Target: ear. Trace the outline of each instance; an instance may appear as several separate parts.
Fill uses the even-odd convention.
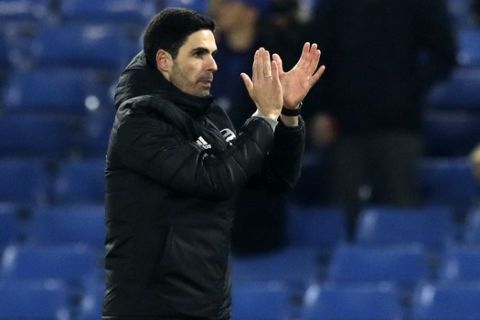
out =
[[[166,51],[162,49],[159,49],[156,54],[156,65],[158,70],[163,74],[167,73],[169,75],[173,64],[173,59],[171,55]]]

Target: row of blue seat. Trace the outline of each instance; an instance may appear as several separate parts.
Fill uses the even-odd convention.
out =
[[[107,20],[125,22],[125,21],[137,23],[144,21],[153,10],[171,6],[178,7],[187,7],[202,12],[207,10],[209,1],[203,0],[119,0],[96,1],[66,0],[56,1],[52,0],[1,0],[2,7],[3,11],[0,20],[15,21],[36,21],[57,15],[65,19],[97,20]],[[472,23],[471,0],[448,0],[448,9],[456,25],[468,25]],[[310,6],[314,6],[318,0],[309,1]],[[58,8],[54,4],[61,4]]]
[[[201,0],[112,0],[92,1],[72,0],[0,0],[0,20],[2,23],[15,22],[31,22],[48,21],[52,19],[60,19],[70,21],[89,21],[93,22],[106,21],[122,24],[144,24],[160,9],[166,7],[187,7],[201,12],[205,12],[209,1]]]
[[[140,31],[134,32],[127,32],[114,25],[109,25],[101,21],[96,23],[82,24],[61,24],[45,25],[23,39],[19,35],[19,31],[12,27],[5,29],[0,28],[0,66],[17,63],[24,64],[26,60],[31,60],[29,64],[42,65],[65,65],[81,67],[104,68],[121,68],[128,59],[140,49]],[[480,67],[480,27],[471,27],[458,29],[458,62],[463,67]],[[55,46],[50,45],[55,42]]]
[[[316,274],[317,262],[315,252],[307,248],[292,247],[276,253],[259,257],[235,258],[233,265],[233,311],[236,319],[284,319],[296,312],[304,312],[305,319],[392,319],[390,307],[395,300],[395,317],[413,307],[414,319],[475,319],[480,306],[471,304],[480,293],[480,247],[450,247],[446,252],[440,265],[440,275],[435,281],[428,277],[426,256],[420,247],[391,247],[346,245],[338,248],[332,257],[326,281],[319,281]],[[88,297],[89,310],[100,311],[102,288],[98,256],[82,246],[51,246],[47,247],[23,245],[9,247],[3,254],[0,283],[0,316],[7,310],[24,312],[32,307],[25,307],[25,296],[13,304],[8,289],[16,286],[20,292],[32,287],[38,293],[40,283],[51,284],[42,290],[63,301],[75,296]],[[445,308],[443,298],[437,301],[437,295],[442,296],[446,291],[464,293],[466,300],[460,306],[470,306],[464,310],[456,303],[446,308],[451,311],[443,315],[439,308]],[[30,295],[30,303],[35,307],[43,298]],[[395,298],[389,303],[383,299],[386,290]],[[297,293],[303,302],[295,304],[293,299]],[[38,310],[40,314],[51,305],[47,305]],[[356,310],[356,317],[350,312]],[[410,295],[405,295],[406,287]],[[402,306],[402,300],[408,303]],[[427,315],[431,318],[422,318]]]
[[[480,245],[480,209],[473,210],[467,215],[465,223],[455,223],[452,211],[442,207],[423,207],[421,208],[377,208],[365,209],[360,216],[354,243],[361,245],[404,246],[421,245],[423,249],[433,256],[437,255],[453,244]],[[17,243],[22,240],[32,244],[48,245],[77,244],[88,245],[101,251],[103,246],[104,224],[104,209],[102,204],[73,204],[41,207],[32,211],[28,217],[21,217],[15,205],[4,205],[0,207],[0,248]],[[347,241],[343,214],[340,209],[321,208],[301,210],[297,207],[288,211],[287,235],[291,245],[311,248],[327,257],[341,244]],[[271,256],[264,259],[270,260]]]
[[[51,203],[64,203],[101,202],[103,198],[103,185],[105,161],[103,157],[99,158],[81,159],[67,161],[53,162],[59,167],[52,171],[41,158],[0,158],[0,201],[36,205],[43,203],[47,200],[51,200]],[[422,164],[421,175],[419,183],[422,187],[423,203],[449,206],[453,209],[463,210],[467,209],[473,205],[478,195],[478,182],[474,179],[472,166],[468,158],[459,158],[457,159],[425,159]],[[0,146],[5,142],[0,138]],[[31,139],[37,141],[34,134]],[[27,131],[30,137],[32,132]]]
[[[2,159],[0,162],[0,202],[12,203],[29,207],[50,203],[81,203],[86,202],[103,203],[103,198],[104,160],[100,158],[66,162],[53,172],[50,172],[43,161],[34,159]]]
[[[480,310],[478,302],[480,298],[480,286],[476,284],[432,284],[428,283],[418,286],[411,308],[405,308],[396,287],[391,285],[365,285],[355,286],[330,284],[311,287],[307,292],[305,302],[299,307],[292,306],[291,297],[285,287],[280,284],[248,284],[233,286],[233,318],[241,320],[286,320],[290,319],[313,320],[373,320],[400,320],[404,319],[421,320],[471,320],[480,318]],[[103,286],[99,284],[90,286],[82,297],[78,310],[73,310],[61,283],[49,281],[49,283],[4,281],[0,281],[0,290],[3,294],[0,298],[0,317],[7,319],[27,318],[32,319],[67,319],[90,320],[99,319],[103,290]]]

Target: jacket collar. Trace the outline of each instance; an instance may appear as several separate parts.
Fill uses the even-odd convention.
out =
[[[115,105],[117,109],[125,101],[131,98],[144,95],[159,95],[172,102],[180,108],[189,113],[198,116],[204,114],[209,111],[213,104],[213,98],[211,95],[206,97],[199,97],[191,95],[181,91],[170,82],[157,70],[147,64],[143,50],[133,58],[133,59],[122,73],[118,82],[115,95]]]

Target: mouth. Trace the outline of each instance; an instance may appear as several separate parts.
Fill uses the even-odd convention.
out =
[[[205,75],[200,77],[198,81],[203,84],[206,84],[211,85],[211,84],[213,81],[213,75],[211,74],[207,75]]]

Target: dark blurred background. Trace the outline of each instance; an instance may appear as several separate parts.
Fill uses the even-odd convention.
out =
[[[0,319],[99,319],[103,289],[103,176],[106,147],[115,112],[112,99],[118,75],[133,56],[141,49],[141,35],[150,18],[164,7],[187,7],[211,16],[217,21],[218,67],[212,92],[238,128],[255,110],[241,81],[240,72],[250,73],[253,53],[260,45],[282,57],[285,70],[294,67],[305,41],[318,42],[327,71],[304,102],[303,115],[307,125],[308,141],[301,180],[295,190],[281,197],[260,188],[248,190],[239,195],[236,221],[232,234],[234,287],[233,292],[233,320],[336,319],[348,320],[397,319],[405,320],[480,319],[480,129],[480,1],[474,0],[27,0],[0,0]]]

